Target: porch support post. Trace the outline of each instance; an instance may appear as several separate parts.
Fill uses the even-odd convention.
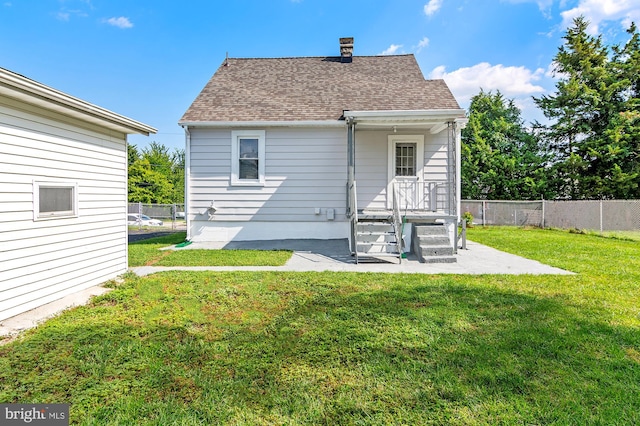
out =
[[[347,134],[348,156],[348,182],[351,183],[355,180],[355,134],[354,136],[355,128],[355,124],[353,118],[346,118],[347,122]]]
[[[457,220],[460,221],[461,217],[461,132],[466,126],[468,122],[468,118],[459,118],[454,120],[455,142],[456,186],[456,212]]]
[[[457,161],[456,146],[456,126],[454,121],[450,121],[448,124],[447,145],[447,160],[448,164],[450,188],[449,189],[450,193],[447,211],[448,215],[457,216],[457,209],[459,181],[459,170]]]
[[[356,255],[356,264],[357,262],[357,244],[356,240],[357,228],[357,206],[355,211],[351,211],[352,207],[357,205],[356,199],[351,200],[351,197],[357,197],[356,191],[351,189],[355,182],[355,123],[352,117],[346,118],[347,128],[347,165],[348,167],[347,172],[348,176],[347,189],[347,205],[348,213],[351,215],[349,220],[350,224],[350,244],[351,252]]]

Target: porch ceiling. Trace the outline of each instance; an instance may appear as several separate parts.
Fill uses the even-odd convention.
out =
[[[397,128],[424,128],[428,129],[433,133],[438,133],[446,128],[448,122],[454,121],[466,124],[467,121],[464,109],[450,109],[446,110],[407,110],[403,111],[399,110],[391,111],[344,111],[344,116],[347,120],[351,119],[356,124],[358,128],[378,128],[382,127]]]

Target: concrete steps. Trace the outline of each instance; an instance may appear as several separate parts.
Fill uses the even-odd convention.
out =
[[[448,232],[444,225],[440,224],[432,224],[428,225],[414,225],[412,234],[413,251],[420,261],[424,263],[454,263],[457,261],[454,255],[454,248],[449,238]]]
[[[398,251],[395,228],[392,222],[384,220],[359,220],[357,225],[356,240],[356,256],[357,261],[367,260],[374,261],[378,258],[398,258],[401,263],[401,255]]]

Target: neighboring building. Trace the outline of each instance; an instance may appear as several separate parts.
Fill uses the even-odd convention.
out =
[[[127,271],[127,135],[135,133],[147,135],[156,131],[151,127],[78,99],[7,70],[0,68],[0,320],[8,318],[113,278]]]
[[[411,247],[411,224],[443,224],[451,251],[455,250],[455,231],[459,216],[460,172],[460,130],[466,123],[465,112],[461,109],[443,80],[425,80],[413,55],[381,56],[353,56],[353,38],[340,39],[341,56],[249,59],[227,58],[209,81],[179,122],[186,132],[186,192],[188,239],[198,241],[349,238],[353,251],[362,255],[371,250],[384,254],[398,251],[390,243],[401,239],[385,234],[404,231],[406,244]]]

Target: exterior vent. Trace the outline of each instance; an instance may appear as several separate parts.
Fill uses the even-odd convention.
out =
[[[340,45],[341,63],[348,63],[352,62],[353,49],[354,43],[354,37],[347,37],[345,38],[340,38]]]

